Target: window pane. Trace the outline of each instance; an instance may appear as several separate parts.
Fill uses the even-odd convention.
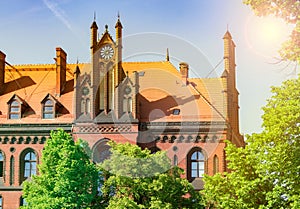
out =
[[[48,99],[45,103],[45,105],[49,105],[49,106],[53,105],[53,101]]]
[[[31,169],[34,170],[36,169],[36,162],[31,162]]]
[[[24,177],[29,177],[30,175],[30,170],[26,169],[25,169],[24,173]]]
[[[18,107],[11,107],[10,110],[10,112],[19,112],[20,110],[20,108]]]
[[[198,168],[203,170],[204,168],[204,162],[198,162]]]
[[[20,119],[19,114],[15,114],[11,113],[10,115],[10,119],[19,119],[19,117]]]
[[[0,161],[0,177],[3,177],[3,161]]]
[[[3,161],[4,160],[3,155],[0,151],[0,161]]]
[[[54,114],[52,113],[43,113],[43,118],[46,119],[53,119],[54,118]]]
[[[36,161],[36,157],[35,153],[31,152],[31,160]]]
[[[15,100],[11,103],[11,106],[19,106],[19,102]]]
[[[204,174],[204,170],[199,170],[199,177],[203,177]]]
[[[197,170],[192,170],[191,175],[191,177],[198,177],[197,172]]]
[[[192,155],[191,159],[193,160],[197,160],[197,152],[194,152]]]
[[[28,152],[25,156],[24,160],[25,159],[26,160],[30,160],[30,153],[32,152]]]
[[[192,169],[197,169],[197,162],[192,162]]]
[[[30,162],[25,162],[25,167],[24,165],[25,170],[30,170]]]
[[[44,107],[43,111],[46,112],[53,112],[53,106],[44,106]]]
[[[198,152],[198,160],[204,160],[204,155],[200,152]]]
[[[174,155],[174,161],[173,162],[176,167],[178,164],[178,159],[177,155]]]

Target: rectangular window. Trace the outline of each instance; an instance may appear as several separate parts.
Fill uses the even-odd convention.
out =
[[[0,161],[0,177],[3,177],[3,169],[4,169],[3,165],[3,161]]]
[[[0,197],[0,209],[4,208],[3,207],[3,199],[1,195]]]
[[[19,119],[20,117],[19,118],[19,113],[10,113],[10,119]]]

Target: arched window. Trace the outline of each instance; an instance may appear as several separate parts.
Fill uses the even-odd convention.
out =
[[[11,156],[10,161],[10,185],[13,185],[14,183],[14,158],[15,157]]]
[[[217,155],[215,155],[213,159],[213,174],[215,174],[219,172],[219,159]]]
[[[0,178],[3,177],[4,177],[4,156],[2,152],[0,150]]]
[[[128,99],[128,112],[132,112],[132,99],[130,96]]]
[[[112,66],[108,66],[108,74],[107,72],[108,80],[108,93],[107,91],[108,95],[108,108],[110,111],[113,107],[113,78],[114,80],[113,75],[113,71]]]
[[[178,159],[177,155],[174,155],[173,161],[173,165],[176,166],[178,166]]]
[[[33,175],[36,175],[37,167],[37,157],[34,151],[32,150],[28,150],[24,152],[23,152],[21,156],[21,164],[20,169],[21,167],[20,175],[21,173],[21,179],[20,177],[21,182],[22,182]]]
[[[14,101],[13,99],[9,106],[9,119],[20,119],[21,117],[21,103],[14,99]]]
[[[91,103],[89,98],[87,99],[86,100],[86,112],[87,114],[91,112]]]
[[[130,97],[127,98],[126,96],[123,100],[123,113],[131,113],[132,111],[132,98]]]
[[[85,100],[83,99],[81,99],[81,114],[84,114],[85,112]]]
[[[46,119],[53,119],[55,116],[55,107],[54,109],[55,105],[54,102],[50,99],[48,99],[44,102],[43,107],[43,118]]]
[[[196,147],[192,149],[187,156],[187,176],[188,180],[192,180],[196,178],[202,178],[205,172],[205,160],[206,162],[205,156],[200,148]]]
[[[93,156],[93,161],[96,163],[100,163],[104,161],[104,160],[109,158],[111,154],[110,150],[110,146],[106,143],[110,140],[108,139],[101,139],[94,147],[92,150]]]
[[[20,199],[20,206],[27,206],[27,203],[24,197],[21,196]]]

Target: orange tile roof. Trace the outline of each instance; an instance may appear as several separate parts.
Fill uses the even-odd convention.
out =
[[[0,123],[8,123],[7,118],[8,107],[6,105],[10,98],[15,94],[24,100],[34,112],[34,114],[29,115],[21,119],[15,120],[9,120],[9,123],[51,123],[64,122],[68,123],[73,121],[73,72],[76,68],[76,64],[68,64],[66,78],[67,82],[65,88],[65,93],[60,96],[57,96],[55,91],[56,81],[56,68],[55,64],[38,64],[36,65],[24,65],[6,66],[5,73],[5,82],[4,91],[0,98],[1,108]],[[59,103],[61,103],[69,113],[55,119],[41,119],[41,102],[48,93],[55,97]],[[78,64],[79,66],[83,66],[83,64]]]
[[[182,81],[180,72],[168,61],[162,62],[139,62],[123,63],[123,68],[125,72],[131,73],[135,71],[144,73],[139,78],[140,86],[139,93],[140,91],[141,110],[141,121],[200,121],[198,120],[207,121],[213,120],[222,121],[226,118],[226,104],[223,92],[224,88],[224,80],[220,78],[205,79],[195,78],[188,79],[189,83],[187,86]],[[180,109],[180,114],[176,115],[172,114],[174,109]]]
[[[188,78],[188,86],[183,83],[180,72],[176,69],[172,63],[168,61],[160,61],[158,62],[123,62],[123,70],[130,76],[135,71],[139,72],[139,77],[140,113],[141,121],[161,121],[165,122],[170,121],[211,121],[209,120],[224,121],[226,114],[226,102],[224,95],[225,79],[219,78],[202,79],[200,78]],[[9,123],[53,123],[64,122],[69,123],[73,121],[73,74],[76,68],[76,64],[67,64],[67,81],[65,93],[60,96],[56,95],[55,91],[56,79],[56,68],[55,64],[47,64],[43,65],[16,65],[12,67],[6,65],[5,80],[5,88],[4,93],[0,97],[0,103],[2,104],[0,108],[0,123],[8,123],[7,118],[8,107],[5,105],[14,94],[16,94],[25,101],[35,112],[35,113],[19,120],[9,120]],[[55,97],[68,111],[69,113],[55,119],[41,119],[41,102],[48,93]],[[80,63],[78,65],[82,74],[89,73],[92,65]],[[180,109],[180,115],[173,114],[174,109]]]

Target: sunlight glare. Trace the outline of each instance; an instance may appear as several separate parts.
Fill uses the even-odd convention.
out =
[[[271,16],[267,17],[258,17],[251,15],[248,20],[245,26],[245,37],[249,48],[253,50],[254,52],[259,54],[265,57],[273,57],[277,55],[282,43],[287,40],[291,30],[291,27],[282,20]]]

